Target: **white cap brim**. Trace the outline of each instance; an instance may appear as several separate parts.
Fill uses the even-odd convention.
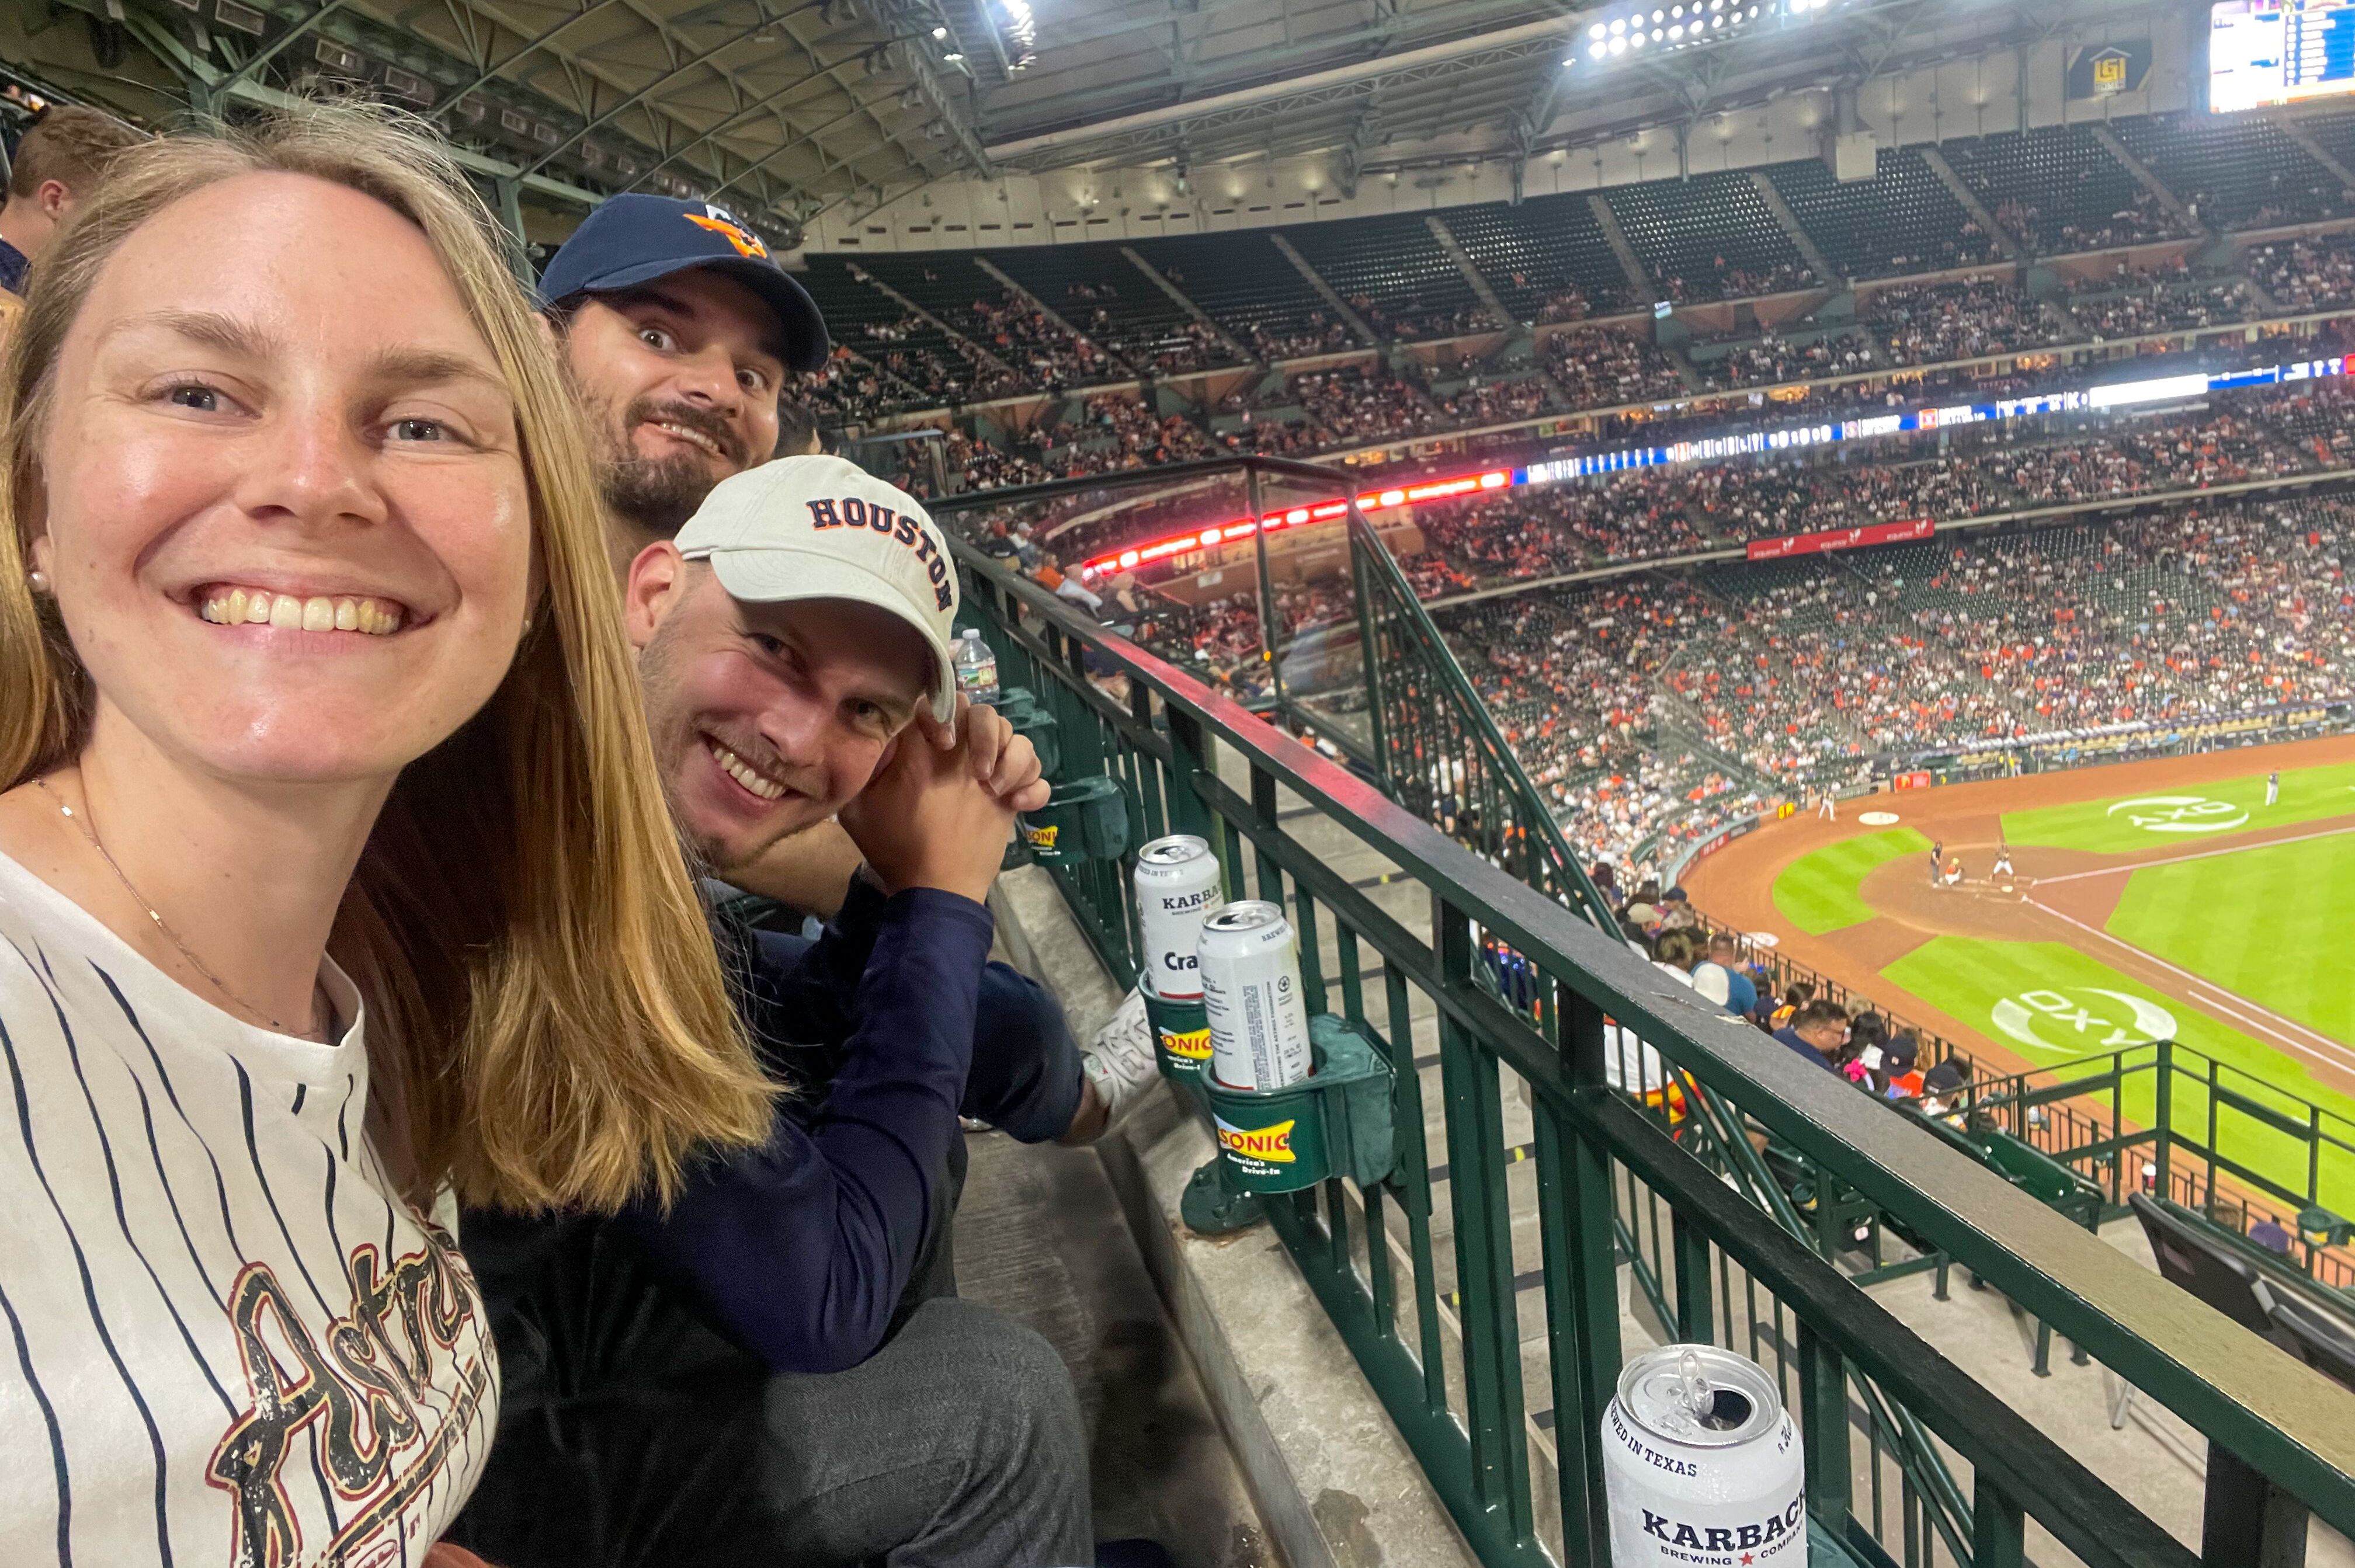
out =
[[[711,549],[689,557],[708,560],[723,588],[735,599],[748,603],[781,603],[814,600],[843,600],[871,605],[903,621],[920,634],[932,657],[932,708],[936,720],[946,725],[954,718],[957,686],[952,649],[937,627],[938,613],[932,605],[913,605],[901,589],[863,566],[833,553],[769,546],[746,549]]]

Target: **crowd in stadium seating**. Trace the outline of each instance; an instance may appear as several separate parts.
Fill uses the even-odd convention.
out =
[[[1617,331],[1560,333],[1543,339],[1540,351],[1547,369],[1574,408],[1604,407],[1676,398],[1690,391],[1672,359],[1655,346]]]
[[[1762,386],[1858,373],[1874,368],[1869,342],[1858,333],[1847,332],[1817,336],[1803,344],[1769,331],[1719,357],[1707,359],[1693,356],[1702,389],[1713,391],[1748,386]]]
[[[1607,563],[1660,557],[1734,541],[1921,517],[1945,519],[2159,491],[2203,487],[2355,464],[2355,394],[2334,379],[2285,396],[2279,388],[2219,396],[2216,407],[2146,421],[2071,424],[2050,430],[2013,423],[1973,426],[1945,433],[1951,449],[1940,451],[1938,434],[1884,439],[1870,448],[1835,449],[1845,462],[1810,456],[1636,470],[1589,482],[1530,487],[1424,509],[1416,518],[1428,539],[1482,582],[1525,581]]]
[[[1127,378],[1129,369],[1086,337],[1074,334],[1029,300],[1009,290],[996,301],[975,300],[965,313],[952,313],[952,323],[1012,369],[1011,375],[1002,372],[988,381],[991,396],[1034,388],[1050,389],[1098,384]]]
[[[2285,311],[2299,314],[2355,304],[2355,235],[2339,233],[2308,239],[2275,242],[2252,250],[2243,260],[2250,277]]]
[[[1889,365],[1937,363],[2053,345],[2076,336],[2064,315],[2047,304],[2030,299],[2019,285],[1984,278],[1931,284],[1900,285],[1875,290],[1865,302],[1864,315]]]
[[[2073,524],[1963,544],[1943,539],[1843,556],[1721,568],[1691,580],[1644,578],[1487,602],[1440,615],[1481,693],[1535,780],[1568,811],[1582,853],[1618,861],[1652,835],[1701,837],[1766,794],[1847,781],[1870,758],[1898,759],[2120,724],[2179,724],[2284,703],[2355,699],[2355,592],[2340,564],[2355,538],[2355,504],[2326,499],[2170,509],[2111,525]]]
[[[1793,260],[1761,267],[1743,267],[1719,254],[1708,272],[1692,276],[1672,275],[1657,280],[1667,297],[1674,303],[1700,303],[1720,299],[1758,296],[1806,288],[1818,283],[1812,271],[1804,262]]]
[[[1156,416],[1135,398],[1103,393],[1085,400],[1083,419],[1077,424],[1037,425],[1023,432],[1013,443],[1052,478],[1071,478],[1190,460],[1213,453],[1212,441],[1199,425],[1182,414]]]
[[[1452,392],[1433,396],[1439,413],[1450,425],[1478,426],[1527,419],[1544,411],[1548,404],[1548,390],[1541,378],[1528,376],[1504,379],[1491,379],[1476,375]]]

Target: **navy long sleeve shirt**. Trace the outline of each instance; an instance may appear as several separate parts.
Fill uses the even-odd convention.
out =
[[[685,1281],[739,1340],[777,1371],[831,1371],[858,1364],[880,1344],[940,1212],[944,1179],[972,1054],[977,1001],[994,926],[986,910],[971,900],[932,889],[909,889],[888,899],[861,880],[829,931],[785,968],[774,945],[759,940],[746,955],[744,1019],[769,1068],[801,1098],[783,1105],[765,1147],[709,1160],[692,1175],[667,1213],[643,1207],[624,1214],[623,1224],[659,1263]],[[811,1067],[831,1056],[829,1081],[813,1090]]]
[[[1080,1055],[1052,995],[1003,965],[986,963],[994,925],[984,906],[946,891],[914,888],[889,897],[860,878],[835,920],[815,941],[732,926],[718,933],[735,979],[740,1014],[769,1072],[789,1090],[765,1146],[703,1158],[667,1212],[642,1204],[612,1220],[468,1214],[461,1241],[485,1289],[517,1403],[587,1395],[620,1381],[666,1381],[718,1353],[707,1327],[773,1371],[835,1371],[858,1364],[882,1345],[919,1268],[940,1245],[953,1203],[952,1155],[961,1149],[960,1113],[989,1120],[1027,1142],[1060,1136],[1080,1104]]]

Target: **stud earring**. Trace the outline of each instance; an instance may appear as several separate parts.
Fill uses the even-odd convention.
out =
[[[523,619],[521,630],[523,635],[529,635],[533,626],[533,617],[527,616]]]
[[[46,592],[48,588],[48,581],[44,572],[37,568],[27,572],[27,580],[31,589],[37,593]]]

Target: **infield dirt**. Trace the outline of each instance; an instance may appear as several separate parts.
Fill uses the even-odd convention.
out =
[[[2235,832],[2206,843],[2176,838],[2134,853],[2112,855],[2013,845],[2014,878],[2003,885],[1989,880],[2003,813],[2136,795],[2167,794],[2258,773],[2355,761],[2355,736],[2274,745],[1880,795],[1843,803],[1835,824],[1796,816],[1736,840],[1688,869],[1682,879],[1696,906],[1718,923],[1774,933],[1783,953],[1869,997],[1891,989],[1881,970],[1938,935],[2062,944],[2297,1058],[2324,1083],[2355,1094],[2355,1042],[2338,1041],[2115,939],[2104,929],[2132,871],[2144,866],[2355,829],[2355,814]],[[1888,811],[1964,861],[1965,881],[1955,888],[1933,885],[1927,852],[1888,862],[1867,874],[1859,890],[1874,918],[1814,937],[1781,918],[1769,893],[1777,876],[1799,857],[1870,828],[1858,816],[1872,810]],[[1958,1019],[1908,994],[1888,998],[1898,1014],[2002,1061],[2030,1065],[1975,1020]]]

